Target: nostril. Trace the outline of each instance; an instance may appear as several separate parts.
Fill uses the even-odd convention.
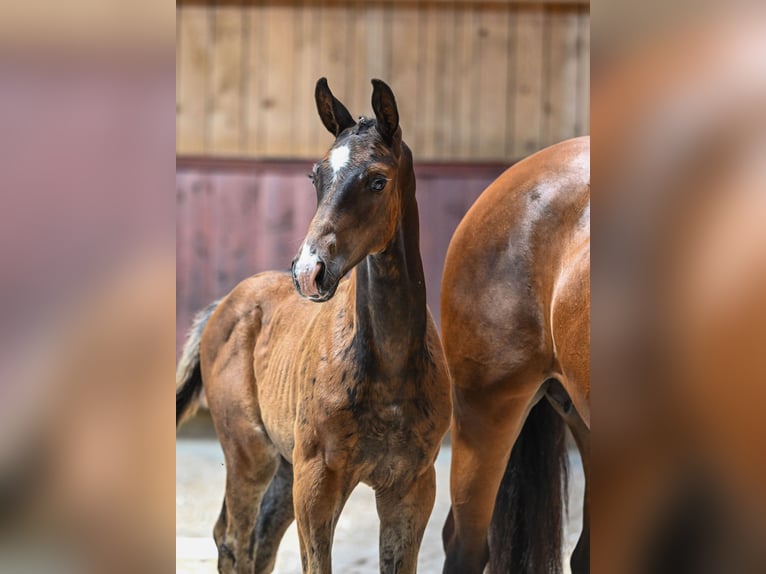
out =
[[[317,264],[317,268],[315,280],[315,284],[318,286],[322,281],[325,273],[325,264],[320,260]]]

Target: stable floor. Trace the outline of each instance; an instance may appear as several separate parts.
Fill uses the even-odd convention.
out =
[[[223,455],[217,440],[210,438],[178,438],[176,452],[176,534],[177,572],[191,574],[216,572],[217,553],[212,537],[212,530],[220,510],[224,490],[225,472]],[[348,500],[337,526],[333,550],[333,571],[342,574],[373,574],[378,572],[378,524],[373,491],[365,485],[359,485]],[[444,557],[441,542],[441,530],[449,508],[449,469],[451,450],[446,444],[442,449],[436,463],[437,477],[437,494],[434,509],[424,536],[419,558],[419,573],[424,574],[437,574],[441,572]],[[579,535],[584,481],[580,459],[576,451],[570,451],[570,513],[566,532],[567,554],[573,549]],[[297,531],[293,523],[282,541],[275,570],[275,574],[299,574],[301,570]],[[570,572],[567,564],[564,572]]]

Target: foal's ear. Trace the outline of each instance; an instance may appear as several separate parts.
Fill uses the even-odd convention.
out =
[[[399,126],[399,116],[397,107],[393,92],[386,83],[378,79],[372,79],[373,88],[372,101],[372,105],[377,121],[377,129],[386,142],[390,145],[393,143],[393,139]]]
[[[318,113],[325,127],[336,137],[347,128],[352,126],[356,123],[347,109],[339,100],[335,98],[329,88],[326,78],[322,77],[317,82],[315,90],[315,97]]]

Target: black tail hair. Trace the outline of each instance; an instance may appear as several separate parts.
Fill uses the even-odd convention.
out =
[[[532,409],[513,448],[498,493],[489,533],[489,573],[494,574],[560,574],[562,570],[563,523],[567,502],[567,459],[564,421],[544,397]]]
[[[199,399],[203,386],[200,365],[199,349],[202,335],[207,322],[221,301],[215,301],[196,315],[192,327],[189,332],[176,370],[176,427],[178,428],[184,420],[191,417],[196,411],[199,405]]]

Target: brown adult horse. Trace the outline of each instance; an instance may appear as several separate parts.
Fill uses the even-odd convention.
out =
[[[459,225],[447,252],[441,298],[444,346],[453,381],[453,410],[451,486],[452,508],[443,532],[446,553],[445,572],[459,574],[481,573],[489,559],[490,572],[561,572],[563,476],[565,472],[564,423],[572,430],[583,458],[586,482],[589,478],[590,377],[589,358],[590,265],[589,200],[590,192],[589,137],[556,144],[511,167],[486,189]],[[574,573],[589,571],[588,491],[587,484],[583,531],[571,561]]]
[[[449,378],[438,333],[428,311],[419,244],[418,214],[411,152],[403,142],[394,95],[383,81],[373,80],[372,106],[376,117],[355,122],[321,78],[315,89],[320,119],[337,140],[312,172],[319,206],[290,273],[268,272],[248,278],[197,318],[178,368],[177,423],[192,409],[203,384],[227,465],[226,494],[214,534],[219,551],[219,571],[271,572],[279,542],[293,518],[297,519],[304,573],[331,572],[331,547],[336,521],[352,489],[361,481],[375,489],[380,523],[380,572],[415,573],[418,551],[435,496],[434,462],[450,419]]]

